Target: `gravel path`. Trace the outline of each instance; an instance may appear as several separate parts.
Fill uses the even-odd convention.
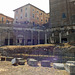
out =
[[[24,65],[12,66],[11,62],[5,61],[0,61],[0,75],[69,75],[65,70],[61,70],[55,69],[52,67],[41,67],[40,62],[39,65],[40,66],[36,67],[29,66],[26,64]]]

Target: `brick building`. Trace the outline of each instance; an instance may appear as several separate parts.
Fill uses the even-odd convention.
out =
[[[3,14],[0,14],[0,24],[8,24],[9,22],[9,24],[13,23],[14,19]]]
[[[44,11],[38,8],[31,4],[26,4],[28,5],[25,5],[21,7],[14,10],[15,17],[14,18],[14,24],[15,22],[20,23],[24,23],[28,22],[34,24],[32,25],[36,24],[39,25],[37,24],[41,25],[47,23],[48,23],[49,18],[49,14],[44,12]]]
[[[75,38],[73,34],[75,34],[75,0],[49,0],[50,6],[50,15],[51,29],[48,29],[51,31],[50,38],[50,42],[52,43],[56,43],[71,42],[75,42],[74,38],[75,40]]]
[[[75,0],[50,0],[50,9],[51,23],[52,27],[58,27],[61,26],[59,27],[70,25],[74,25],[75,23]]]

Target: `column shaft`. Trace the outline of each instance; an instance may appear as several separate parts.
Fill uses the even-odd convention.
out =
[[[40,44],[40,31],[38,31],[38,44]]]
[[[59,41],[61,44],[61,33],[59,33]]]
[[[10,32],[8,30],[8,45],[10,45]]]
[[[45,44],[47,44],[47,32],[45,30]]]
[[[25,44],[26,46],[26,42],[25,39],[26,41],[25,35],[24,33],[24,46]],[[25,33],[25,31],[23,32]]]
[[[31,45],[33,45],[33,31],[31,31]]]
[[[0,34],[0,47],[1,45],[1,32]]]

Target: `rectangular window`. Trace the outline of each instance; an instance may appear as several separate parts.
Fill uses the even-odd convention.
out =
[[[22,15],[21,18],[22,20]]]
[[[18,13],[18,11],[15,12]]]
[[[34,15],[33,13],[33,17],[34,19]]]
[[[25,17],[27,17],[27,13],[25,13]]]
[[[2,21],[3,23],[4,19],[2,16]]]
[[[41,18],[41,23],[43,21]]]
[[[38,20],[39,20],[38,16],[37,19]]]
[[[38,10],[37,13],[39,13]]]
[[[42,16],[42,13],[41,14]]]
[[[27,8],[24,9],[27,10]]]
[[[20,18],[22,19],[22,13]]]
[[[16,20],[18,20],[18,17],[16,15]]]
[[[46,21],[47,23],[47,20]]]
[[[62,18],[66,18],[66,14],[64,13],[62,13]]]
[[[34,9],[31,10],[34,11]]]
[[[22,8],[21,11],[22,13]]]

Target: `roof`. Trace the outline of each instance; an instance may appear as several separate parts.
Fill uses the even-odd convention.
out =
[[[1,13],[0,14],[1,15],[2,15],[9,18],[14,20],[14,19]]]
[[[21,8],[29,5],[34,7],[42,11],[43,13],[44,11],[33,5],[29,3],[25,5],[18,8],[12,11],[15,11]]]

